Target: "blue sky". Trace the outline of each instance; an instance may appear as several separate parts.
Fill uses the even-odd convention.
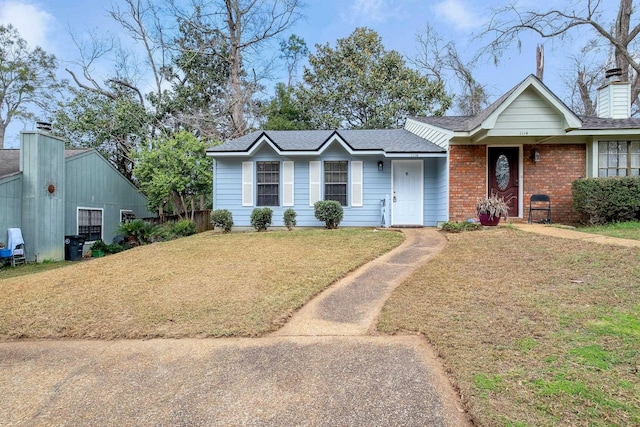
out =
[[[471,41],[471,36],[480,32],[483,24],[491,15],[491,8],[497,8],[509,2],[501,0],[489,0],[481,2],[473,0],[306,0],[306,5],[302,11],[305,16],[289,31],[304,39],[313,53],[315,44],[335,44],[336,39],[347,37],[355,28],[364,26],[374,29],[379,33],[386,48],[398,50],[408,58],[415,58],[417,54],[416,35],[424,30],[427,23],[436,29],[445,41],[454,40],[460,53],[466,60],[474,54],[480,43]],[[78,57],[78,52],[71,39],[71,32],[81,38],[89,32],[119,34],[120,29],[107,15],[107,8],[118,0],[107,1],[91,0],[0,0],[0,24],[12,23],[31,46],[39,45],[58,58],[61,70],[69,66],[74,67],[73,63]],[[535,73],[535,45],[544,41],[532,35],[524,41],[519,53],[515,48],[505,56],[497,68],[488,58],[478,64],[476,79],[487,85],[492,100],[498,97],[522,80],[529,74]],[[561,92],[564,87],[559,76],[568,69],[562,58],[566,55],[567,43],[562,45],[562,51],[548,39],[545,43],[545,83],[553,90]],[[16,122],[9,129],[5,143],[17,145],[19,130],[33,128],[33,123]],[[518,0],[520,10],[529,10],[532,6],[557,5],[558,1],[542,0]],[[275,81],[266,84],[271,87],[275,86]],[[62,70],[60,76],[69,78]],[[604,0],[615,5],[614,0]]]

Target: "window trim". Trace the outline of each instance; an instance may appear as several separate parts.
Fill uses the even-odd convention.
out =
[[[349,206],[350,198],[349,183],[350,185],[350,161],[346,160],[324,160],[322,163],[322,178],[323,200],[335,200],[341,203],[342,206]],[[327,182],[327,163],[344,164],[345,168],[344,172],[342,171],[336,171],[340,174],[344,173],[346,174],[345,181],[335,182]],[[344,185],[344,204],[339,200],[327,198],[327,185]]]
[[[598,141],[597,156],[597,176],[600,177],[627,176],[640,176],[640,164],[636,167],[632,167],[632,155],[637,155],[640,162],[640,140],[622,139],[620,140],[602,140]],[[622,143],[626,144],[626,163],[622,168],[619,164],[615,167],[609,167],[609,161],[610,157],[615,155],[610,152],[610,146],[613,142],[619,145]],[[633,143],[638,144],[638,153],[632,153],[630,149]],[[601,156],[605,155],[607,161],[606,165],[601,165]],[[606,146],[606,152],[601,153],[601,147]],[[619,160],[621,154],[619,150],[615,158]],[[609,171],[614,171],[615,175],[608,174]],[[626,171],[624,175],[619,174],[620,171]],[[634,170],[638,171],[637,175],[632,174]],[[601,172],[605,172],[605,175],[601,175]]]
[[[128,209],[120,209],[120,223],[124,223],[123,218],[123,214],[128,213],[130,213],[133,217],[133,219],[135,219],[135,215],[133,211],[134,210]]]
[[[282,162],[278,160],[261,160],[255,162],[255,166],[256,174],[255,178],[256,192],[256,201],[255,205],[262,207],[276,207],[281,206],[281,197],[280,193],[281,189],[282,169]],[[259,182],[259,176],[263,175],[264,177],[268,173],[273,174],[273,171],[265,172],[259,172],[259,164],[261,163],[275,165],[277,165],[277,182]],[[261,186],[270,186],[275,184],[277,187],[277,193],[273,194],[265,195],[271,197],[275,195],[277,199],[275,204],[270,204],[260,203],[260,190]]]
[[[85,242],[94,242],[97,240],[104,240],[104,208],[86,207],[78,206],[76,212],[76,234],[81,236],[80,229],[80,220],[79,215],[80,211],[84,210],[89,211],[101,211],[100,234],[100,238],[95,240],[85,240]],[[89,228],[93,225],[89,224]],[[91,233],[88,234],[91,236]]]

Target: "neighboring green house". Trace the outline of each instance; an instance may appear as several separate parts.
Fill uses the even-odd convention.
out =
[[[85,250],[93,241],[101,239],[109,243],[115,236],[118,225],[125,219],[133,217],[148,217],[155,216],[146,209],[147,200],[130,181],[122,175],[101,155],[95,149],[65,149],[65,141],[41,130],[20,133],[20,149],[0,149],[0,241],[6,243],[8,228],[20,228],[25,242],[25,252],[27,261],[61,260],[65,258],[65,235],[79,235],[85,239]]]

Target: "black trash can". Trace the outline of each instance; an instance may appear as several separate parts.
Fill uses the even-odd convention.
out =
[[[70,261],[77,261],[82,260],[84,240],[83,236],[75,235],[69,235],[65,237],[65,260]]]

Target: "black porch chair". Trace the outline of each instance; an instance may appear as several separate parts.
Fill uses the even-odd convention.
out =
[[[528,222],[532,223],[534,211],[540,211],[546,213],[546,218],[541,218],[539,222],[548,224],[552,224],[551,215],[551,204],[550,197],[545,194],[533,194],[530,198],[530,202],[528,216]]]

